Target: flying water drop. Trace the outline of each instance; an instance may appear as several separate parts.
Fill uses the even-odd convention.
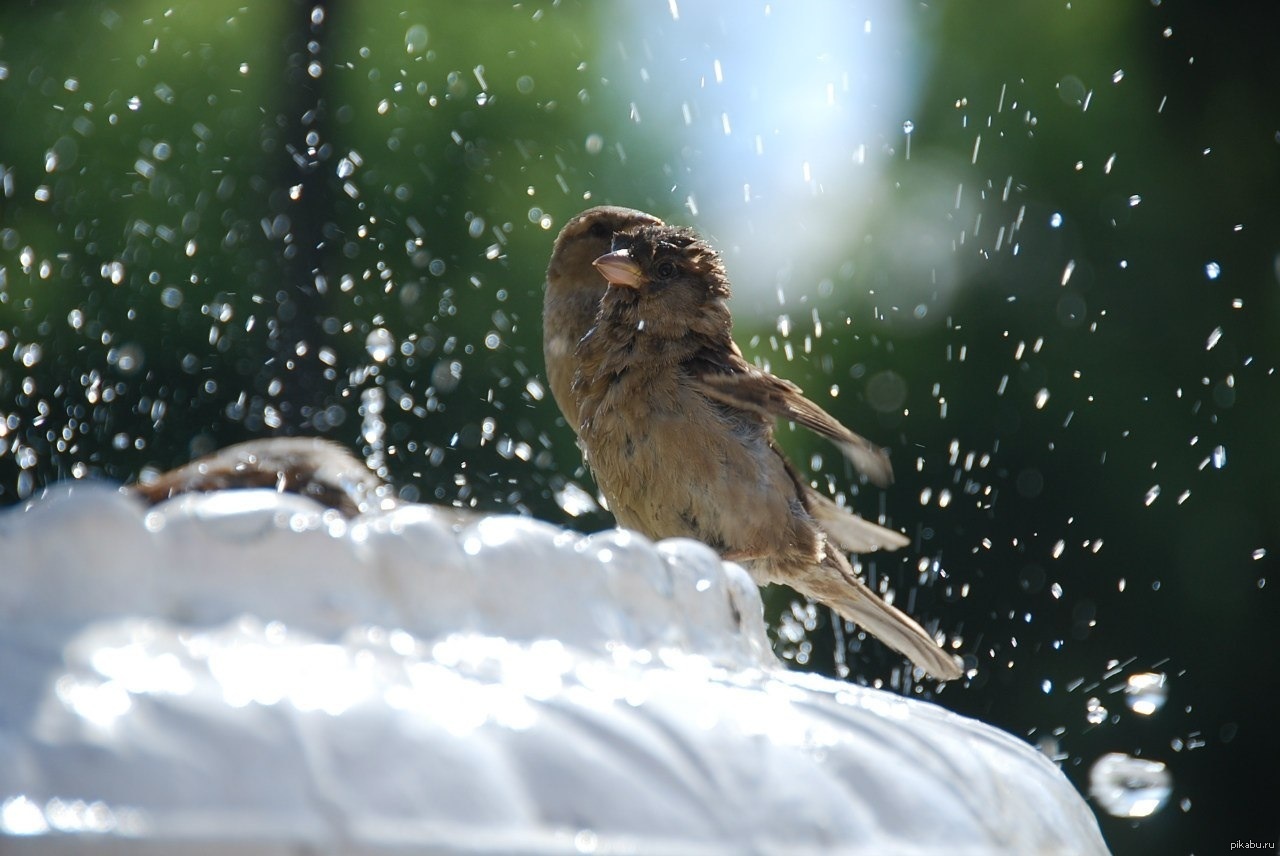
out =
[[[1151,716],[1163,707],[1167,699],[1166,674],[1150,672],[1130,675],[1125,686],[1125,700],[1127,705],[1133,712],[1143,716]]]
[[[395,341],[393,336],[387,329],[379,327],[371,331],[366,338],[365,347],[371,358],[376,362],[381,363],[386,361],[395,351]]]
[[[1096,697],[1090,697],[1086,702],[1086,719],[1089,724],[1094,725],[1100,725],[1105,721],[1108,714],[1108,711]]]
[[[568,515],[575,518],[587,513],[599,512],[600,508],[590,493],[574,483],[568,483],[554,494],[557,505]]]
[[[1130,756],[1122,753],[1107,753],[1095,762],[1089,773],[1090,794],[1104,810],[1116,817],[1135,819],[1148,817],[1163,807],[1172,792],[1172,777],[1164,763]]]

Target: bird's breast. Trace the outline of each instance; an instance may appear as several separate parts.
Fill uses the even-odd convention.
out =
[[[652,538],[693,537],[723,552],[768,551],[793,538],[794,518],[799,504],[795,486],[780,457],[770,444],[767,426],[745,424],[675,378],[634,370],[598,378],[583,391],[581,436],[589,465],[620,525],[637,530]]]

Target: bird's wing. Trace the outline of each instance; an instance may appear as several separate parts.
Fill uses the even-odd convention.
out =
[[[826,532],[830,539],[847,551],[860,554],[880,550],[897,550],[910,543],[910,539],[901,533],[879,525],[863,518],[848,508],[841,506],[829,498],[806,486],[805,497],[807,507],[821,529]]]
[[[709,398],[732,407],[756,413],[768,419],[784,419],[800,425],[831,441],[850,459],[859,472],[879,487],[886,487],[893,482],[892,468],[885,452],[861,436],[851,431],[819,406],[806,398],[797,385],[748,364],[734,343],[731,348],[705,348],[686,364],[693,388]]]

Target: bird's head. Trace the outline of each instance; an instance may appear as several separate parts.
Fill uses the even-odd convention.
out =
[[[610,252],[596,259],[593,263],[610,285],[604,302],[634,306],[648,331],[656,335],[680,335],[698,327],[700,321],[714,320],[719,325],[728,314],[726,301],[732,291],[722,262],[714,249],[693,230],[675,226],[643,224],[615,235]]]

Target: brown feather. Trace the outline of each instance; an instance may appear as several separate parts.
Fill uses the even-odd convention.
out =
[[[693,378],[699,391],[728,405],[755,411],[768,418],[789,420],[834,443],[862,474],[879,487],[887,487],[893,483],[892,467],[885,452],[846,427],[819,406],[803,396],[799,386],[749,365],[737,354],[717,365],[703,370]]]

